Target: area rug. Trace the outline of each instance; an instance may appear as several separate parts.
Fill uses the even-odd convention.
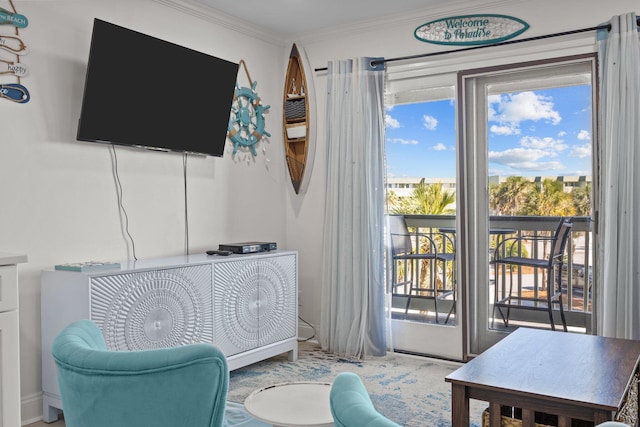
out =
[[[228,400],[234,402],[242,402],[252,391],[270,385],[292,381],[310,381],[331,382],[339,372],[349,371],[358,374],[362,379],[377,410],[388,418],[403,426],[412,427],[451,427],[451,385],[443,380],[447,375],[457,369],[461,364],[427,358],[391,353],[384,357],[373,357],[362,360],[350,360],[323,352],[315,343],[301,343],[299,347],[299,359],[295,362],[289,362],[285,354],[231,372]],[[471,401],[470,414],[471,426],[480,427],[482,410],[488,406],[486,402]]]

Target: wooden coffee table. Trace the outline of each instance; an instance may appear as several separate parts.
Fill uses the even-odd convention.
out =
[[[572,418],[600,423],[612,419],[622,406],[633,377],[637,373],[640,354],[640,341],[618,339],[579,334],[520,328],[445,378],[452,386],[452,427],[469,427],[469,399],[476,399],[489,402],[490,427],[499,427],[501,422],[501,406],[522,408],[522,427],[533,427],[535,412],[558,415],[558,427],[570,427]]]

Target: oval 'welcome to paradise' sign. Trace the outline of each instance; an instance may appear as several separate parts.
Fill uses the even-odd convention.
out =
[[[503,15],[477,14],[444,18],[429,22],[416,28],[414,34],[417,39],[429,43],[449,45],[480,45],[498,43],[520,35],[529,28],[528,24],[520,19]]]

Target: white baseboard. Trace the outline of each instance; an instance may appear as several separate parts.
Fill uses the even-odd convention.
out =
[[[22,396],[21,403],[21,426],[25,426],[42,420],[43,400],[43,393],[42,392],[24,396]]]

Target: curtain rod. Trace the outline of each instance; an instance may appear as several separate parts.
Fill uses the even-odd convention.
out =
[[[520,39],[512,40],[486,45],[482,45],[459,49],[427,53],[379,60],[372,61],[371,65],[373,66],[390,62],[421,58],[468,51],[484,48],[508,45],[513,44],[538,40],[593,31],[607,29],[609,32],[611,28],[611,24],[604,24],[604,25],[550,34]],[[327,67],[314,69],[316,72],[329,70]],[[640,17],[636,17],[636,22],[639,27],[640,25]]]

